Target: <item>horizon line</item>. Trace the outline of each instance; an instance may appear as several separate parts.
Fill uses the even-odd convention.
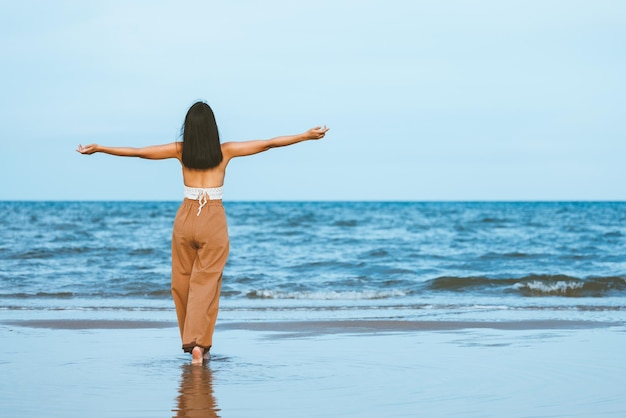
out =
[[[225,203],[626,203],[626,199],[621,200],[619,199],[290,199],[231,199],[222,201]],[[126,202],[130,203],[134,202],[139,203],[145,202],[164,203],[180,203],[183,199],[0,199],[0,203],[45,203],[49,202],[66,203],[76,203],[117,202],[122,203]]]

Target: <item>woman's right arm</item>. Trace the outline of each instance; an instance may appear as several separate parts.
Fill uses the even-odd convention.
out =
[[[95,144],[85,145],[87,146],[78,145],[77,152],[88,155],[99,152],[116,156],[137,157],[147,159],[156,159],[180,158],[179,148],[177,142],[167,144],[150,146],[140,148],[126,147],[111,147]]]
[[[223,151],[228,159],[236,157],[251,155],[266,151],[272,148],[282,147],[291,145],[308,140],[317,140],[323,138],[329,129],[325,126],[321,127],[318,126],[300,134],[295,135],[281,136],[265,140],[256,140],[240,142],[229,142],[223,144]]]

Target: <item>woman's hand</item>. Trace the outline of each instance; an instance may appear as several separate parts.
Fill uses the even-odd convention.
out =
[[[89,155],[98,152],[98,145],[96,144],[91,144],[84,146],[83,146],[79,144],[79,145],[76,151],[82,154],[86,154]]]
[[[306,132],[306,136],[310,139],[320,139],[324,138],[325,134],[329,129],[325,125],[322,127],[318,126],[310,129]]]

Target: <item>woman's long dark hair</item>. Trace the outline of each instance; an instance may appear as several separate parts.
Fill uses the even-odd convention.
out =
[[[185,167],[192,169],[209,169],[218,166],[223,160],[218,130],[214,114],[209,105],[203,102],[197,102],[190,107],[187,113],[182,129],[183,142],[182,147],[182,162]]]

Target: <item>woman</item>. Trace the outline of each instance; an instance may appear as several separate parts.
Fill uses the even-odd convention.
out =
[[[172,293],[175,304],[183,350],[192,354],[192,363],[202,363],[203,359],[208,359],[217,315],[223,270],[228,256],[229,243],[226,218],[222,202],[222,190],[227,166],[232,158],[256,154],[270,149],[323,138],[328,130],[326,126],[313,128],[301,134],[277,137],[267,140],[220,143],[218,130],[214,115],[209,105],[203,102],[197,102],[188,110],[182,130],[183,141],[141,148],[119,147],[109,147],[93,144],[84,146],[79,145],[77,151],[82,154],[105,153],[111,155],[137,157],[149,159],[163,159],[176,158],[181,162],[184,184],[184,200],[177,213],[174,223],[172,239]]]

